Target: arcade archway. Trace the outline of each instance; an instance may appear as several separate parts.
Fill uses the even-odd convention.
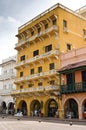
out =
[[[6,113],[6,108],[7,110],[6,104],[7,103],[3,101],[1,104],[1,107],[2,111],[1,109],[2,113]]]
[[[33,100],[31,103],[30,109],[31,111],[31,115],[34,116],[39,116],[39,113],[41,113],[41,105],[39,101],[37,100]]]
[[[86,118],[86,98],[83,102],[82,107],[82,115],[85,120]]]
[[[25,101],[24,100],[20,101],[19,106],[19,108],[17,110],[17,112],[21,111],[23,115],[27,115],[27,105]]]
[[[11,102],[8,104],[8,114],[14,114],[15,113],[14,104],[15,103]]]
[[[56,116],[56,112],[58,112],[58,106],[57,102],[53,99],[51,99],[47,101],[46,105],[47,109],[46,107],[47,112],[46,110],[47,114],[47,116],[50,117],[55,117]]]
[[[73,99],[69,99],[65,102],[64,109],[64,114],[66,118],[78,118],[78,106],[77,102]]]

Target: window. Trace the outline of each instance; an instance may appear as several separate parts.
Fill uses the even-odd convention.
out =
[[[38,28],[38,33],[40,33],[41,29],[42,28]]]
[[[42,66],[41,66],[39,67],[38,68],[38,73],[42,72]]]
[[[3,89],[6,89],[7,86],[5,85],[3,85]]]
[[[2,72],[4,73],[2,74],[7,74],[7,70],[6,70]]]
[[[28,84],[28,87],[32,87],[34,85],[32,84]]]
[[[32,37],[34,35],[34,31],[32,31],[31,34]]]
[[[23,77],[23,72],[20,72],[20,77]]]
[[[55,85],[55,80],[51,80],[50,83],[50,85]]]
[[[26,60],[25,59],[25,55],[24,55],[20,57],[20,61]]]
[[[33,56],[39,55],[39,50],[35,50],[33,53]]]
[[[30,74],[34,74],[34,69],[31,69],[31,70]]]
[[[63,28],[67,28],[67,21],[65,20],[63,20]]]
[[[10,69],[9,71],[12,75],[13,73],[13,69]]]
[[[38,86],[42,86],[43,84],[44,83],[40,82],[39,81]]]
[[[83,35],[86,35],[86,29],[83,29]]]
[[[49,28],[48,27],[48,23],[45,24],[45,29]]]
[[[45,52],[51,51],[52,49],[52,44],[45,47]]]
[[[86,70],[85,70],[83,71],[82,72],[82,82],[86,82]]]
[[[56,19],[54,19],[53,21],[52,19],[52,24],[55,25],[56,25]]]
[[[20,89],[23,89],[23,86],[21,84]]]
[[[71,50],[71,44],[67,44],[67,50]]]
[[[56,68],[55,67],[54,63],[51,63],[49,66],[50,71],[51,70]]]
[[[66,73],[67,84],[72,84],[73,82],[73,74],[71,73],[67,74]]]

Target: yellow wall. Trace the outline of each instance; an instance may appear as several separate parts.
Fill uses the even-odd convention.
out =
[[[28,45],[30,46],[26,47],[22,48],[24,49],[19,48],[18,51],[18,60],[17,58],[18,64],[20,61],[20,57],[23,55],[25,55],[27,60],[31,58],[33,58],[33,51],[38,50],[39,50],[39,55],[43,54],[45,53],[44,48],[46,46],[50,44],[52,44],[52,49],[54,50],[58,48],[59,48],[61,53],[63,51],[67,51],[66,43],[67,45],[67,43],[71,44],[73,50],[74,46],[76,48],[81,48],[79,47],[84,46],[85,42],[86,42],[83,37],[83,29],[86,28],[86,21],[77,16],[72,13],[61,8],[57,8],[53,10],[42,16],[36,20],[33,21],[28,25],[17,31],[19,32],[18,35],[22,35],[19,33],[25,33],[23,32],[30,28],[31,28],[38,24],[40,22],[44,20],[45,20],[53,15],[56,15],[57,17],[57,23],[58,29],[57,34],[53,33],[54,34],[51,34],[45,38],[43,37],[44,40],[42,41],[38,40],[34,43],[29,43]],[[24,73],[24,76],[29,76],[30,74],[30,69],[34,68],[35,70],[35,74],[39,73],[38,72],[38,67],[41,66],[42,66],[43,72],[48,72],[49,70],[49,64],[54,62],[56,64],[56,68],[54,69],[60,69],[60,60],[55,58],[56,57],[52,57],[51,60],[47,59],[46,57],[45,61],[44,59],[42,64],[38,63],[40,62],[35,62],[35,64],[29,64],[28,66],[20,67],[17,70],[17,77],[19,77],[21,71],[25,72]],[[28,104],[29,101],[28,110],[29,111],[30,111],[30,102],[32,102],[33,99],[34,101],[34,97],[30,97],[26,96],[28,97],[24,97],[24,101],[25,99]],[[50,98],[50,96],[41,96],[36,98],[39,100],[42,100],[44,103],[48,101]],[[63,20],[66,20],[67,22],[67,26],[68,32],[64,32],[63,27]],[[43,83],[44,86],[48,86],[49,78],[44,78]],[[51,79],[55,79],[59,84],[58,77],[57,79],[55,75],[51,77]],[[36,87],[38,85],[39,79],[35,81],[35,85],[32,87]],[[19,98],[17,98],[17,106],[19,101],[20,102],[22,100],[21,97]],[[23,86],[24,88],[28,88],[28,84],[25,84],[24,82]],[[52,25],[51,19],[48,23],[50,28]],[[43,107],[43,112],[46,116],[46,113]],[[44,26],[41,26],[43,32],[44,29]],[[18,90],[20,85],[20,84],[18,84],[17,87]],[[33,35],[37,34],[37,30],[35,30],[35,34]],[[28,34],[28,38],[29,37],[32,35]],[[55,97],[57,101],[58,103],[57,97]],[[59,109],[63,109],[61,107],[61,105]],[[28,115],[30,115],[30,112],[29,113],[28,111]],[[62,115],[63,114],[60,114],[60,118]],[[24,40],[25,38],[23,37],[22,39]],[[34,80],[30,81],[33,82]]]

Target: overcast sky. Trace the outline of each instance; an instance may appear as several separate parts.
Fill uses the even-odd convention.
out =
[[[18,31],[18,27],[30,20],[36,16],[41,13],[55,4],[59,2],[60,3],[71,9],[75,11],[76,10],[86,5],[86,0],[0,0],[0,62],[1,64],[2,60],[7,58],[16,54],[16,50],[14,49],[15,45],[17,42],[17,38],[14,36],[16,35]]]

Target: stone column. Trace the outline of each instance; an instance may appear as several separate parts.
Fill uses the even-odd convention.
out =
[[[83,118],[82,113],[82,106],[80,104],[78,107],[79,119],[82,119]]]
[[[30,102],[28,100],[27,103],[27,115],[30,116],[31,116],[30,106]]]

